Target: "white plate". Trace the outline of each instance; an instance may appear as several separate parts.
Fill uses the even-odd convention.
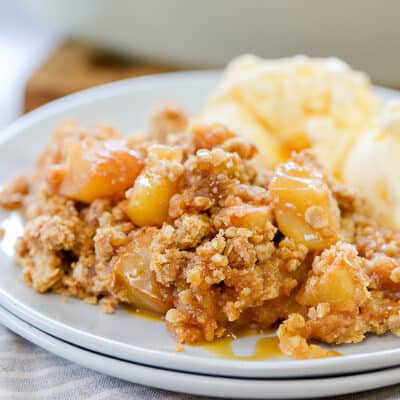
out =
[[[22,319],[50,334],[74,344],[111,356],[139,363],[185,371],[228,376],[253,377],[300,377],[352,373],[400,364],[400,340],[392,336],[372,337],[360,344],[340,346],[343,357],[328,359],[297,361],[281,357],[265,361],[235,361],[217,358],[200,347],[187,347],[184,353],[175,353],[175,343],[168,334],[163,323],[148,321],[134,317],[121,310],[112,315],[104,315],[99,308],[73,299],[64,304],[58,295],[39,295],[29,288],[18,278],[20,271],[12,261],[13,243],[21,228],[21,223],[17,214],[7,214],[3,212],[0,216],[0,225],[6,228],[6,235],[0,243],[0,263],[2,270],[0,282],[0,304]],[[168,74],[119,82],[103,86],[73,95],[47,105],[21,118],[6,130],[0,133],[0,183],[4,183],[22,170],[32,168],[36,157],[43,149],[56,125],[65,118],[74,118],[87,124],[107,119],[124,132],[130,132],[145,126],[149,113],[160,99],[172,99],[184,105],[190,113],[199,110],[207,94],[216,84],[219,74],[211,71],[204,72]],[[251,340],[244,340],[236,344],[237,353],[243,355],[251,351]],[[397,97],[397,92],[378,89],[383,97]]]
[[[232,398],[263,399],[269,398],[282,399],[314,398],[324,396],[334,396],[374,389],[398,383],[400,379],[400,368],[391,368],[367,373],[338,377],[299,379],[245,379],[221,377],[185,373],[150,367],[101,355],[67,343],[51,336],[19,319],[0,306],[0,322],[24,338],[57,355],[96,371],[128,381],[171,391],[207,396]]]

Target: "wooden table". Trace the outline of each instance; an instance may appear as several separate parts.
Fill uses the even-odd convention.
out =
[[[87,88],[121,79],[178,70],[172,66],[158,65],[137,60],[123,58],[80,43],[70,41],[65,43],[54,52],[35,72],[27,82],[24,100],[24,111],[28,112],[52,100]]]

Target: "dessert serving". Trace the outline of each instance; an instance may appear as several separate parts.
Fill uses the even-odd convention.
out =
[[[250,327],[262,330],[276,327],[282,353],[295,358],[329,357],[338,354],[323,345],[358,342],[368,333],[400,332],[400,236],[396,225],[379,216],[381,187],[364,185],[361,168],[368,160],[363,154],[363,142],[371,153],[371,131],[379,144],[389,134],[388,114],[394,105],[382,112],[366,77],[337,60],[315,60],[304,58],[270,61],[247,57],[233,63],[202,112],[190,118],[177,106],[167,105],[154,114],[147,133],[125,137],[110,126],[84,127],[72,120],[61,123],[31,173],[17,177],[0,193],[0,205],[7,209],[18,209],[26,221],[23,235],[17,242],[15,260],[22,267],[25,281],[40,293],[51,291],[80,298],[89,303],[99,303],[105,312],[114,312],[120,304],[129,304],[164,316],[168,329],[177,342],[187,344],[210,342]],[[397,205],[388,188],[385,193],[395,211]],[[383,147],[377,157],[386,157]],[[377,170],[374,182],[381,181]]]

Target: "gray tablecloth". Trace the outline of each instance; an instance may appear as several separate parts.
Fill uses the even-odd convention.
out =
[[[126,382],[94,372],[53,355],[18,336],[0,325],[0,400],[129,400],[159,400],[163,399],[172,400],[193,400],[206,398],[168,392]],[[400,399],[400,386],[391,386],[393,387],[352,395],[339,397],[338,400],[380,399],[389,400]]]

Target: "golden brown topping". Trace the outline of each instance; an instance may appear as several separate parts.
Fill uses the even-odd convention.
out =
[[[319,256],[314,259],[311,271],[304,287],[296,297],[297,301],[301,304],[309,306],[316,306],[321,303],[328,303],[333,311],[341,312],[346,311],[351,312],[365,304],[369,297],[367,287],[369,283],[369,279],[364,271],[365,267],[365,260],[358,256],[354,246],[339,242],[334,246],[326,250]]]
[[[307,343],[307,338],[309,334],[304,318],[298,314],[291,314],[285,322],[281,324],[278,330],[278,336],[280,340],[280,347],[283,353],[299,359],[329,357],[333,357],[338,355],[338,353],[334,351],[326,350],[317,345]]]
[[[194,126],[192,130],[194,142],[196,149],[211,149],[220,145],[229,139],[233,138],[237,136],[223,125],[219,124],[214,124],[210,125],[204,124],[199,124]]]
[[[186,129],[188,124],[188,119],[186,115],[180,107],[176,105],[172,104],[164,105],[157,110],[153,115],[151,119],[151,123],[149,135],[159,143],[166,143],[167,138],[171,133],[175,133],[180,132]]]
[[[253,206],[245,204],[224,208],[215,216],[215,220],[214,222],[217,228],[233,226],[241,228],[246,228],[250,230],[254,230],[264,231],[267,225],[267,223],[271,221],[271,209],[267,206]]]
[[[28,179],[24,176],[19,176],[3,188],[0,187],[0,206],[6,209],[11,210],[18,208],[22,205],[24,197],[28,194],[29,190],[29,183]]]

